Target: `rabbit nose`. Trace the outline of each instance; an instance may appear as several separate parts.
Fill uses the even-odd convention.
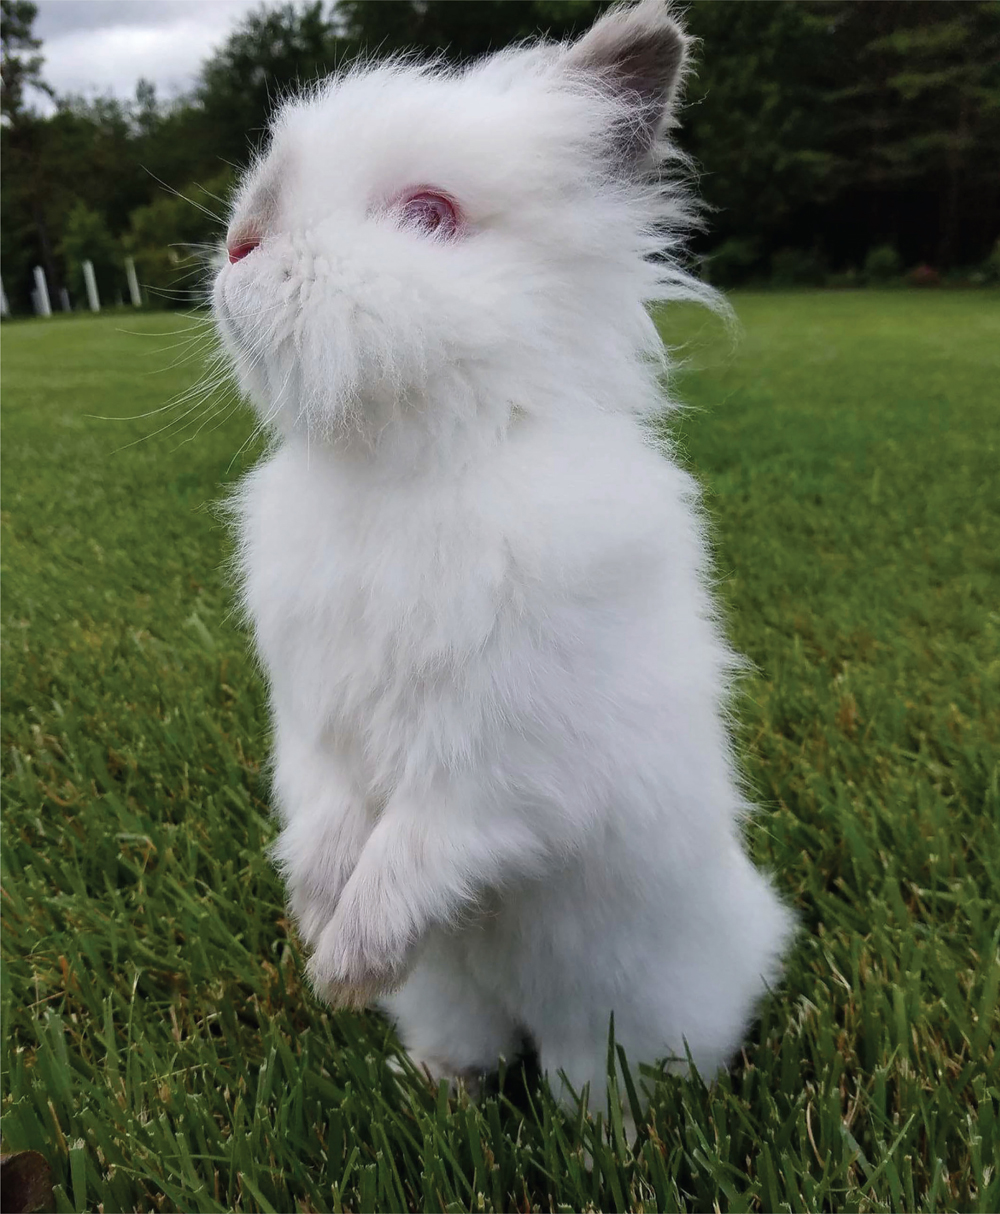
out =
[[[232,264],[242,259],[260,245],[260,238],[254,238],[228,244],[228,252],[229,262]]]

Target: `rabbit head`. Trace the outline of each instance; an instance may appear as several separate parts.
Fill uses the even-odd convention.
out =
[[[462,69],[399,59],[335,76],[281,108],[271,126],[267,148],[247,174],[235,202],[228,238],[229,256],[213,287],[217,322],[243,388],[264,416],[285,434],[304,429],[320,441],[351,432],[381,433],[392,418],[410,417],[425,425],[454,426],[461,421],[502,425],[506,413],[544,408],[553,387],[578,382],[593,396],[621,394],[621,365],[657,356],[659,344],[645,305],[652,299],[700,291],[668,256],[687,220],[684,197],[663,173],[672,103],[684,69],[688,42],[664,0],[645,0],[610,10],[577,42],[510,48]]]

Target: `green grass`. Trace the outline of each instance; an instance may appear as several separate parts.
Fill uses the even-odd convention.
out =
[[[735,348],[715,320],[684,310],[666,325],[687,359],[679,390],[695,407],[671,423],[684,456],[706,485],[730,634],[757,665],[741,705],[741,752],[763,811],[751,829],[754,851],[801,914],[802,939],[735,1068],[712,1085],[675,1077],[654,1081],[650,1120],[634,1155],[613,1129],[562,1118],[532,1073],[512,1069],[480,1107],[391,1070],[392,1037],[377,1016],[332,1015],[310,995],[277,880],[268,863],[267,719],[260,680],[231,609],[227,533],[211,506],[251,457],[232,458],[251,430],[243,411],[121,449],[168,417],[116,424],[91,417],[153,410],[195,378],[195,363],[146,374],[187,352],[179,316],[76,318],[3,327],[4,1150],[37,1148],[53,1163],[58,1210],[608,1209],[995,1210],[1000,1206],[1000,960],[1000,299],[994,294],[870,293],[737,296],[745,334]]]

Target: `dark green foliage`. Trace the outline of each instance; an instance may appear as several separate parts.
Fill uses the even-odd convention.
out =
[[[817,242],[834,266],[859,265],[869,246],[890,242],[898,247],[905,263],[959,264],[983,258],[1000,225],[1000,32],[1000,4],[905,0],[823,0],[819,3],[706,1],[687,8],[688,25],[703,41],[698,70],[690,85],[680,138],[704,168],[701,190],[713,208],[711,241],[755,236],[763,253],[786,247],[813,249]]]
[[[248,14],[223,46],[205,62],[195,100],[205,130],[211,133],[211,149],[216,161],[246,162],[248,149],[259,145],[264,136],[267,119],[274,107],[291,91],[311,84],[332,72],[345,57],[344,49],[323,14],[322,0],[313,0],[300,6],[290,3],[269,9],[262,7]]]
[[[197,305],[204,302],[208,264],[218,244],[218,233],[222,225],[234,179],[232,170],[227,169],[205,184],[193,183],[183,192],[175,195],[161,194],[151,203],[132,212],[124,244],[134,257],[138,275],[146,294],[146,302],[155,307]]]
[[[899,276],[902,269],[902,261],[896,249],[891,245],[881,245],[871,249],[865,259],[863,270],[864,278],[871,282],[884,284]]]
[[[986,260],[985,260],[981,271],[982,281],[992,283],[1000,282],[1000,236],[998,238]]]
[[[85,203],[79,202],[67,217],[60,251],[65,261],[68,287],[81,304],[86,300],[83,261],[90,260],[93,264],[99,295],[105,304],[111,302],[113,292],[120,289],[124,279],[121,247],[108,230],[101,214],[88,208]]]
[[[5,285],[14,307],[25,306],[33,265],[44,265],[52,294],[66,283],[70,272],[59,248],[64,244],[71,213],[81,205],[98,216],[105,230],[116,240],[127,225],[129,213],[148,197],[151,179],[133,160],[140,153],[130,108],[106,99],[88,103],[63,104],[55,115],[46,121],[27,113],[16,126],[1,129],[2,154],[0,247]]]
[[[800,286],[815,286],[822,285],[826,277],[826,270],[822,256],[814,251],[787,248],[778,250],[771,258],[771,281],[778,287]]]
[[[760,242],[755,238],[730,237],[708,253],[702,260],[702,273],[706,280],[718,285],[723,286],[744,282],[751,276],[753,270],[760,262]]]
[[[748,829],[753,851],[800,913],[802,938],[734,1069],[714,1082],[619,1073],[618,1085],[650,1084],[653,1113],[633,1153],[615,1118],[609,1129],[559,1115],[533,1075],[513,1069],[479,1108],[390,1069],[395,1045],[377,1016],[331,1015],[305,989],[302,958],[268,859],[267,723],[262,685],[233,612],[226,568],[231,544],[213,506],[253,456],[236,455],[253,423],[224,396],[115,424],[92,416],[146,414],[192,384],[202,341],[186,316],[106,318],[17,323],[5,328],[3,437],[4,1149],[38,1149],[53,1165],[58,1210],[625,1210],[995,1210],[1000,1204],[1000,1016],[1000,701],[999,296],[874,292],[736,297],[744,332],[738,345],[703,311],[672,312],[663,328],[686,362],[676,389],[693,406],[668,424],[683,459],[705,484],[725,616],[734,643],[756,663],[739,703],[741,759],[762,811]]]
[[[933,244],[925,240],[916,257],[942,265],[952,264],[976,243],[986,243],[996,236],[1000,181],[990,162],[1000,156],[1000,7],[995,0],[958,5],[917,0],[875,5],[870,14],[848,5],[843,15],[846,26],[857,28],[861,70],[857,78],[846,81],[843,96],[846,112],[853,115],[853,129],[847,132],[864,149],[865,160],[854,168],[856,188],[872,187],[883,201],[904,245],[912,247],[915,224],[933,217]],[[932,211],[907,205],[915,190],[934,202]]]
[[[340,0],[335,11],[348,43],[358,45],[365,55],[383,55],[414,48],[428,54],[443,54],[452,62],[466,62],[517,41],[544,35],[560,39],[585,30],[607,4],[598,0],[479,0],[475,3],[455,3],[451,0]]]
[[[748,269],[766,270],[767,254],[800,242],[808,248],[816,239],[816,232],[789,231],[803,205],[828,200],[836,190],[836,157],[827,144],[831,115],[824,101],[832,76],[830,18],[819,5],[794,3],[704,3],[691,6],[688,17],[691,32],[701,39],[697,70],[689,82],[679,138],[703,168],[700,190],[712,208],[710,245],[730,239],[754,239],[761,261]],[[745,277],[724,279],[727,283],[743,281]]]

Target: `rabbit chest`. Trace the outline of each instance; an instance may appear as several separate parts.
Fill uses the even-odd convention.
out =
[[[496,662],[489,657],[512,618],[514,596],[502,536],[493,535],[455,486],[422,494],[367,482],[338,467],[335,474],[314,451],[309,459],[287,447],[252,473],[242,488],[240,520],[244,600],[268,676],[277,717],[306,735],[335,737],[338,746],[398,770],[417,747],[446,752],[463,748],[496,697]],[[387,773],[370,773],[370,780],[381,783]]]

